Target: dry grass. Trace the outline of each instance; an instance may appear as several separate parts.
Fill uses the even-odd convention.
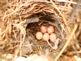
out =
[[[81,37],[81,14],[80,1],[74,0],[76,1],[72,0],[68,1],[69,0],[55,0],[57,1],[49,0],[51,1],[45,0],[40,0],[42,1],[36,0],[13,0],[7,1],[9,0],[1,0],[0,3],[0,54],[2,58],[4,54],[13,54],[14,58],[17,56],[26,56],[33,54],[40,54],[38,55],[44,54],[53,57],[53,60],[56,61],[67,61],[66,56],[71,57],[69,56],[73,57],[75,55],[79,55],[80,57],[81,51],[81,47],[80,43]],[[35,38],[35,34],[39,29],[40,25],[39,26],[37,25],[42,23],[45,21],[55,26],[56,26],[57,30],[58,30],[57,35],[58,35],[60,40],[61,40],[59,47],[57,50],[55,50],[49,47],[49,44],[43,41],[39,41]],[[65,59],[65,60],[62,59],[66,58]]]

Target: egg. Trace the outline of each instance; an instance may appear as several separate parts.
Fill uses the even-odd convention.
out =
[[[18,57],[14,60],[17,61],[27,61],[27,58],[23,57]]]
[[[49,34],[48,33],[44,33],[43,38],[43,40],[47,41],[48,39],[49,41]]]
[[[42,39],[42,35],[43,36],[41,32],[37,32],[36,34],[36,38],[39,40]]]
[[[51,42],[54,42],[56,39],[57,38],[55,33],[50,34],[50,38],[49,36]]]
[[[50,34],[54,32],[54,27],[52,26],[50,26],[47,28],[47,32]]]
[[[42,33],[46,33],[47,29],[46,30],[46,25],[45,27],[44,25],[40,27]]]

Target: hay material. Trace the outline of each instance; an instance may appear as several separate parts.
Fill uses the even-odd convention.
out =
[[[80,18],[81,11],[79,0],[78,2],[73,0],[68,1],[54,0],[55,1],[51,0],[50,1],[46,0],[29,0],[31,1],[25,0],[19,0],[9,1],[1,0],[0,3],[1,3],[0,14],[1,14],[0,17],[0,53],[2,57],[4,55],[2,54],[10,53],[8,54],[13,54],[14,58],[17,56],[23,56],[27,57],[28,55],[35,54],[41,55],[44,54],[53,57],[52,59],[56,61],[62,57],[60,56],[71,55],[80,55],[81,52],[79,52],[81,47],[80,43],[81,35],[81,19],[80,21],[81,17]],[[60,41],[59,45],[57,46],[60,47],[56,50],[50,47],[49,43],[44,41],[42,40],[38,41],[35,36],[35,33],[40,30],[39,29],[42,24],[50,24],[54,26],[55,26],[55,30],[58,37]],[[50,43],[52,45],[53,47],[53,43]]]

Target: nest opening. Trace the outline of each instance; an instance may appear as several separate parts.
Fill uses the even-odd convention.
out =
[[[46,12],[46,14],[43,14],[43,12],[39,12],[41,13],[37,13],[30,16],[32,17],[28,18],[31,19],[33,16],[33,20],[35,16],[36,17],[40,20],[37,22],[35,22],[27,24],[26,30],[31,30],[29,32],[33,35],[35,39],[36,39],[35,35],[37,31],[40,31],[40,27],[43,25],[47,26],[51,25],[55,27],[55,33],[59,39],[60,40],[58,46],[61,46],[62,49],[61,43],[63,42],[63,38],[62,40],[63,37],[61,33],[62,31],[63,33],[61,26],[61,24],[59,23],[61,23],[59,19],[60,18],[56,18],[58,17],[53,14]],[[51,50],[49,46],[46,41],[36,41],[44,50],[45,45],[46,47],[47,48],[48,47],[49,50]],[[49,39],[49,41],[53,47],[54,43],[51,43]],[[59,47],[58,51],[60,49]],[[33,21],[32,19],[31,21]],[[50,15],[49,16],[49,14],[50,14]],[[47,45],[47,46],[46,46],[46,45]]]

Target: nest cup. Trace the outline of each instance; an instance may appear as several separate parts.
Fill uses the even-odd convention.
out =
[[[57,51],[60,50],[63,47],[63,44],[65,39],[64,38],[66,35],[65,31],[62,29],[61,25],[64,25],[62,20],[61,19],[57,12],[49,4],[46,4],[46,3],[34,3],[34,4],[37,4],[35,7],[39,7],[35,9],[39,11],[36,11],[36,13],[33,13],[27,18],[30,19],[29,21],[31,22],[27,24],[27,26],[26,26],[26,30],[31,30],[26,34],[31,33],[33,37],[33,39],[35,39],[35,40],[32,40],[32,43],[34,43],[34,46],[35,48],[38,48],[38,51],[45,52],[46,49],[48,49],[49,51]],[[54,26],[55,29],[55,33],[57,37],[59,38],[59,44],[58,44],[58,49],[55,50],[54,49],[50,48],[50,46],[45,41],[40,40],[39,41],[36,39],[35,35],[37,31],[40,31],[40,28],[42,25],[48,26],[51,25]],[[52,46],[55,44],[51,43]],[[39,9],[40,7],[41,9]],[[39,45],[38,47],[37,45]],[[41,49],[39,47],[41,47]],[[32,20],[31,20],[32,17]],[[38,19],[36,20],[36,19]],[[37,20],[39,20],[37,21]],[[42,50],[41,50],[42,49]]]

